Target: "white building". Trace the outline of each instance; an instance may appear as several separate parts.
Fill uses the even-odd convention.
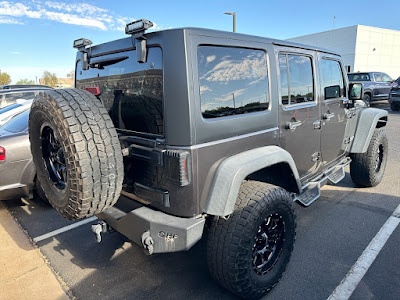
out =
[[[381,71],[386,73],[396,80],[400,75],[400,31],[373,27],[361,25],[356,25],[348,27],[292,38],[288,40],[290,41],[317,46],[333,50],[341,54],[348,73],[349,72]]]

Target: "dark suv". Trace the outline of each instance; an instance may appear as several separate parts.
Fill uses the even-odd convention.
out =
[[[393,111],[399,111],[400,109],[400,76],[394,83],[391,90],[390,95],[389,102]]]
[[[371,101],[382,100],[386,100],[389,98],[389,94],[391,89],[393,80],[390,76],[385,73],[381,72],[360,72],[358,73],[349,73],[348,78],[351,83],[355,82],[362,83],[364,88],[364,95],[363,99],[367,106],[369,106]]]
[[[260,298],[278,282],[290,259],[295,240],[296,220],[294,200],[308,206],[320,196],[320,187],[327,183],[337,183],[346,176],[344,169],[349,163],[352,180],[362,187],[375,186],[382,180],[387,158],[388,144],[384,129],[389,113],[381,109],[356,107],[353,102],[362,98],[362,84],[348,84],[340,55],[331,51],[288,42],[247,35],[203,29],[187,28],[144,33],[152,22],[140,20],[126,26],[129,37],[92,47],[87,39],[76,40],[73,45],[79,50],[76,61],[76,89],[48,90],[36,97],[32,106],[29,126],[32,152],[38,175],[46,195],[53,207],[68,219],[78,219],[94,215],[106,222],[93,227],[99,241],[109,225],[143,247],[147,254],[187,250],[200,240],[206,228],[208,264],[211,274],[224,287],[242,298]]]

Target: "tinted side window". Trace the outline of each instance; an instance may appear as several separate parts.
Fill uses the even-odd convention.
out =
[[[382,73],[375,73],[373,74],[375,82],[382,82]]]
[[[382,81],[387,82],[391,82],[393,80],[390,76],[385,73],[382,73]]]
[[[343,78],[343,74],[339,62],[334,60],[326,59],[321,59],[321,82],[324,95],[324,99],[330,99],[337,98],[345,96],[345,91]]]
[[[348,75],[348,79],[351,81],[370,81],[371,79],[370,80],[370,75],[367,73],[360,73],[356,74],[350,74]]]
[[[314,101],[314,89],[312,65],[311,58],[307,56],[290,54],[279,54],[280,71],[281,81],[282,105],[290,105]]]
[[[265,52],[260,50],[210,46],[200,46],[198,49],[198,62],[201,108],[202,114],[204,118],[214,118],[266,110],[269,103],[267,64]]]
[[[82,89],[89,87],[98,87],[100,92],[100,99],[108,111],[113,122],[116,128],[126,130],[159,135],[163,135],[163,82],[162,59],[162,52],[161,48],[155,47],[148,47],[148,57],[146,63],[137,63],[136,51],[130,51],[108,55],[98,58],[92,58],[91,63],[92,67],[88,70],[82,70],[81,63],[77,63],[77,77],[76,84],[77,88]],[[98,68],[94,67],[96,62],[103,65]]]

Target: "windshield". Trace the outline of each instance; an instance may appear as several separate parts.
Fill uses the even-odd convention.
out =
[[[370,75],[367,73],[358,73],[356,74],[348,74],[348,77],[349,81],[370,81],[371,79],[370,80]]]
[[[0,110],[0,116],[3,112],[4,113],[19,107],[23,105],[20,104],[13,104],[9,105],[1,109]]]
[[[7,131],[11,133],[17,133],[25,131],[28,129],[28,124],[29,114],[30,110],[29,109],[25,111],[12,118],[12,119],[1,127],[0,128],[5,131]]]
[[[23,104],[25,100],[31,100],[41,91],[26,91],[12,92],[12,90],[9,91],[11,92],[4,93],[0,93],[0,108],[3,108],[7,106],[12,104],[17,103]]]

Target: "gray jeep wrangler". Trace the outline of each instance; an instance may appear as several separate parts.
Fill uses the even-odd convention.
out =
[[[320,187],[327,183],[336,184],[345,176],[344,167],[350,164],[350,176],[359,187],[373,187],[382,180],[387,159],[388,143],[384,129],[389,113],[379,109],[358,107],[353,103],[363,97],[362,84],[349,84],[340,56],[331,51],[284,41],[233,33],[202,29],[186,28],[144,33],[153,24],[144,19],[126,25],[128,37],[92,47],[88,39],[75,40],[74,45],[78,50],[76,62],[75,89],[47,90],[36,97],[30,113],[29,126],[32,154],[43,189],[52,206],[67,219],[79,219],[95,215],[105,222],[93,228],[98,236],[110,226],[143,247],[148,254],[188,250],[205,235],[207,239],[207,255],[210,274],[226,289],[243,298],[259,298],[277,284],[289,261],[294,246],[296,226],[295,201],[307,206],[320,197]]]

